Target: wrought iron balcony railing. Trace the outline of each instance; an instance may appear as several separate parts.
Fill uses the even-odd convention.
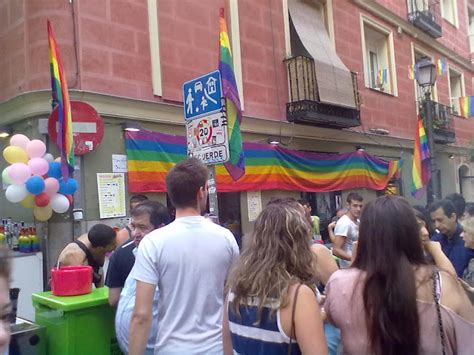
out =
[[[416,27],[422,30],[434,38],[438,38],[442,36],[442,31],[440,17],[439,0],[410,0],[409,5],[408,20]]]
[[[352,72],[352,84],[355,103],[357,107],[353,108],[320,102],[318,84],[315,70],[314,59],[303,56],[296,56],[285,60],[287,68],[289,87],[289,101],[287,104],[287,121],[323,127],[340,128],[344,128],[360,126],[360,97],[357,84],[357,74]]]
[[[434,139],[435,143],[442,144],[446,144],[455,143],[455,131],[452,124],[452,120],[453,116],[452,109],[448,106],[432,101],[432,118],[434,135]],[[425,113],[424,108],[423,101],[419,101],[420,112],[425,123]]]

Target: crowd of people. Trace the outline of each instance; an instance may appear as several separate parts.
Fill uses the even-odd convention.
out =
[[[165,177],[168,195],[176,210],[176,218],[172,221],[165,206],[141,196],[131,199],[131,224],[119,232],[119,241],[107,226],[99,224],[64,249],[59,261],[64,265],[76,263],[92,265],[97,274],[94,280],[100,286],[104,279],[99,270],[105,254],[114,248],[104,282],[109,288],[109,302],[116,310],[115,328],[120,348],[126,354],[329,354],[474,354],[474,309],[472,303],[474,292],[474,220],[460,195],[453,194],[424,208],[419,206],[412,207],[402,196],[383,196],[365,204],[361,195],[351,192],[347,197],[347,205],[328,226],[332,249],[319,242],[319,220],[311,216],[311,208],[307,201],[285,198],[271,200],[256,219],[253,231],[244,237],[240,253],[234,237],[230,231],[202,215],[207,205],[207,168],[197,159],[190,158],[175,165]],[[8,288],[8,268],[3,253],[0,257],[0,311],[2,315],[9,313]],[[8,330],[0,325],[0,350],[8,341]]]

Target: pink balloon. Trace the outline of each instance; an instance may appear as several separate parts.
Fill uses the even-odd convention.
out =
[[[45,185],[44,192],[50,197],[54,195],[58,192],[59,188],[59,181],[55,178],[46,178],[44,181]]]
[[[16,134],[12,136],[10,140],[10,145],[15,146],[21,147],[22,149],[26,150],[26,148],[30,140],[28,137],[22,134]]]
[[[35,158],[44,156],[46,152],[46,147],[44,143],[40,140],[33,140],[28,143],[28,144],[26,148],[27,153],[30,158]]]
[[[32,175],[36,175],[40,176],[44,175],[48,172],[49,168],[49,163],[43,158],[33,158],[29,160],[28,165],[30,167]]]
[[[26,182],[31,176],[31,170],[28,165],[27,165],[23,163],[15,163],[10,166],[8,170],[8,174],[13,183],[13,184],[20,185]]]

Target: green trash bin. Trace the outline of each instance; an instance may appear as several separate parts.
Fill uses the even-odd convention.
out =
[[[48,352],[49,355],[96,355],[121,354],[115,335],[114,322],[115,310],[108,303],[108,288],[93,289],[91,293],[86,295],[62,297],[55,296],[50,292],[37,293],[32,295],[33,303],[35,310],[35,323],[46,327]]]

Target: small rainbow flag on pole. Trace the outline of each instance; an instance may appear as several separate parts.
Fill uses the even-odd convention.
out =
[[[223,8],[221,8],[219,21],[220,25],[220,44],[219,67],[222,83],[223,100],[224,98],[227,116],[229,141],[230,159],[227,163],[223,164],[235,182],[245,174],[245,167],[244,152],[242,146],[240,127],[242,120],[242,114],[240,100],[234,73],[231,50]]]
[[[420,199],[425,189],[429,182],[431,174],[430,169],[430,155],[427,138],[421,117],[418,114],[417,129],[415,140],[412,173],[412,184],[411,193],[416,199]]]
[[[459,97],[459,100],[461,115],[466,118],[473,116],[474,116],[474,96],[466,96],[462,97]]]
[[[49,50],[51,78],[52,94],[52,100],[53,110],[56,106],[58,110],[58,126],[57,145],[61,154],[61,168],[63,179],[67,181],[70,171],[73,171],[75,163],[71,108],[70,104],[66,79],[56,42],[49,19],[47,22]]]
[[[444,58],[439,58],[437,61],[437,72],[438,76],[440,76],[446,74],[447,66],[447,62],[446,58],[442,57]]]

